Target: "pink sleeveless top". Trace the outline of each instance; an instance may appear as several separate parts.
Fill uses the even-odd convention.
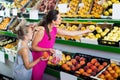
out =
[[[56,37],[57,29],[56,27],[53,27],[51,33],[50,31],[51,39],[50,41],[49,38],[45,30],[44,31],[44,35],[42,39],[38,44],[39,47],[44,48],[53,48],[55,41]],[[39,51],[41,52],[33,51],[32,54],[33,54],[33,58],[34,60],[41,56],[42,54],[41,53],[43,52]]]
[[[55,41],[57,31],[56,27],[53,27],[51,33],[50,31],[51,39],[50,41],[49,38],[45,30],[44,29],[44,34],[43,39],[38,43],[38,47],[39,46],[43,48],[53,48]]]

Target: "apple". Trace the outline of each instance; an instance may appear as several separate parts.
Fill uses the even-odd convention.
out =
[[[102,4],[103,8],[106,8],[104,9],[108,8],[108,3],[106,2],[105,2]]]
[[[87,27],[92,31],[94,31],[95,30],[95,26],[94,25],[91,25]]]
[[[112,3],[111,1],[107,1],[109,7],[110,5],[111,7]]]
[[[111,8],[108,10],[111,15],[112,13],[112,9]]]
[[[107,11],[105,11],[104,14],[105,16],[109,16],[109,12]]]

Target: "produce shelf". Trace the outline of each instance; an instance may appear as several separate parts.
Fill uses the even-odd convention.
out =
[[[89,19],[77,18],[62,18],[63,21],[68,21],[69,22],[73,21],[84,22],[88,22],[88,23],[93,22],[102,23],[100,22],[109,23],[115,23],[120,24],[120,20],[110,19]]]
[[[120,54],[120,48],[119,47],[115,47],[102,45],[89,44],[88,42],[88,44],[86,43],[77,42],[73,41],[67,40],[56,39],[56,43],[62,44],[66,44],[67,45],[79,47],[92,49],[97,50],[109,52],[111,52],[115,53]],[[6,31],[8,32],[4,31],[0,31],[0,35],[3,35],[11,37],[15,37],[16,39],[16,34],[11,33],[13,32]]]
[[[45,71],[45,73],[46,73],[53,76],[57,78],[60,78],[60,71],[55,70],[49,67],[47,67]]]
[[[16,37],[16,34],[13,33],[9,31],[1,31],[0,29],[0,35],[3,35],[11,37]]]
[[[55,70],[49,67],[47,67],[45,71],[45,73],[46,73],[55,77],[59,79],[60,79],[60,71]],[[77,76],[77,80],[84,80],[82,78],[78,77]]]
[[[64,40],[58,39],[57,38],[56,43],[62,44],[66,44],[67,45],[79,47],[92,49],[97,50],[106,51],[107,52],[111,52],[115,53],[120,54],[120,48],[118,47],[114,47],[102,45],[89,44],[85,43],[77,42],[68,40]]]

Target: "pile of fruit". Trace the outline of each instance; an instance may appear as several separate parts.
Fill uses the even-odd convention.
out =
[[[0,30],[6,30],[7,29],[7,25],[8,25],[11,19],[12,18],[7,17],[5,18],[4,18],[0,24]]]
[[[13,5],[18,8],[20,9],[30,0],[14,0],[14,1]]]
[[[45,13],[49,11],[50,10],[54,9],[56,5],[57,1],[58,0],[42,0],[39,6],[39,11],[41,12],[45,12]]]
[[[62,58],[61,62],[60,60],[58,64],[54,64],[54,62],[52,62],[53,58],[53,56],[50,56],[49,58],[48,65],[54,66],[54,68],[57,67],[56,65],[59,65],[59,68],[60,71],[63,71],[70,74],[77,76],[83,79],[91,78],[94,79],[111,80],[119,80],[120,76],[120,69],[119,62],[113,62],[111,61],[110,63],[110,59],[108,59],[100,57],[93,56],[80,53],[69,53],[69,54],[65,52],[62,52]]]
[[[67,71],[75,71],[81,67],[82,66],[86,64],[86,59],[84,57],[76,56],[77,57],[73,58],[70,60],[63,64],[62,65],[62,69],[66,70]]]
[[[119,47],[120,35],[120,28],[118,26],[114,26],[112,30],[105,36],[101,39],[99,40],[99,44],[110,46]]]
[[[94,0],[92,10],[91,8],[90,14],[94,17],[98,17],[99,19],[100,15],[102,15],[103,11],[103,9],[102,5],[101,0]]]
[[[4,46],[4,48],[11,49],[17,46],[18,42],[18,40],[16,40],[16,41],[8,44]]]
[[[86,63],[86,66],[79,68],[76,72],[77,74],[87,76],[96,76],[96,74],[105,68],[108,64],[109,63],[104,61],[102,62],[98,60],[96,59],[98,58],[92,58],[91,61]]]
[[[103,15],[106,16],[111,16],[112,14],[112,4],[115,4],[120,3],[120,1],[118,0],[109,0],[105,2],[102,4],[103,9],[104,7]]]
[[[95,76],[109,65],[109,59],[108,59],[97,57],[92,56],[79,53],[76,53],[72,58],[61,65],[62,71],[64,71],[71,74],[78,76],[84,76],[89,77],[94,76],[95,78]]]
[[[112,6],[113,4],[120,3],[120,1],[118,0],[79,0],[81,1],[74,0],[66,1],[68,0],[64,1],[60,0],[59,2],[60,4],[63,3],[67,3],[69,8],[71,9],[66,13],[61,16],[66,17],[75,17],[90,18],[102,18],[102,16],[112,16]]]
[[[58,27],[58,28],[63,29],[69,31],[79,31],[79,24],[72,24],[68,23],[70,24],[62,24],[59,26]],[[73,40],[80,41],[81,36],[65,36],[57,34],[57,37],[65,40]]]
[[[113,41],[118,42],[120,39],[120,28],[118,26],[114,26],[112,30],[111,29],[110,33],[107,33],[109,34],[105,36],[103,40]]]
[[[76,13],[79,2],[79,0],[70,0],[69,7],[70,9],[66,14],[69,16],[75,15]]]
[[[2,47],[12,42],[14,42],[14,40],[12,39],[7,39],[9,40],[0,41],[0,46]]]
[[[82,0],[80,4],[84,4],[83,5],[78,7],[78,9],[77,14],[81,16],[79,17],[89,17],[90,15],[89,16],[92,4],[92,0]]]
[[[109,25],[105,26],[104,27],[104,23],[103,25],[88,25],[84,27],[83,25],[81,28],[83,30],[87,28],[88,28],[92,31],[94,32],[92,32],[87,34],[83,34],[83,37],[89,39],[96,39],[104,37],[110,30],[110,29]]]
[[[71,56],[66,54],[62,53],[62,58],[56,65],[56,61],[59,60],[57,58],[52,56],[52,54],[49,58],[48,65],[55,65],[53,66],[57,65],[61,65],[65,63],[71,59]]]
[[[81,38],[92,39],[96,39],[103,38],[111,29],[112,25],[110,24],[82,24],[82,25],[79,23],[74,24],[76,23],[72,24],[74,23],[63,23],[59,26],[58,27],[58,28],[69,31],[83,31],[87,29],[90,29],[92,32],[85,34],[77,36],[65,36],[57,34],[57,38],[60,38],[64,40],[72,40],[79,41],[79,43]]]
[[[101,78],[103,80],[120,80],[118,79],[120,76],[120,66],[119,66],[115,63],[111,63],[99,76],[98,74],[98,78]]]

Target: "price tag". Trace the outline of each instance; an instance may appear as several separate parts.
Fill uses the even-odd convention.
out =
[[[79,7],[84,7],[84,3],[79,3]]]
[[[65,13],[70,9],[66,7],[68,6],[67,5],[69,4],[58,4],[59,12],[61,13]]]
[[[2,19],[1,17],[0,20],[0,24],[2,20]]]
[[[120,4],[113,4],[113,8],[112,15],[112,19],[120,19],[120,10],[119,12],[120,8]]]
[[[29,12],[30,16],[29,18],[32,19],[38,19],[39,18],[38,15],[38,10],[30,10],[30,14]]]
[[[15,8],[16,9],[12,9],[12,12],[13,16],[17,16],[17,9]]]
[[[0,12],[0,16],[4,16],[4,11],[2,9]]]
[[[101,3],[102,5],[102,1],[101,1],[96,2],[100,5]]]
[[[10,17],[10,10],[11,9],[7,8],[5,10],[5,15],[6,17]]]
[[[4,52],[0,51],[0,62],[5,63],[5,61]]]
[[[60,79],[63,80],[77,80],[77,77],[73,75],[63,72],[60,72]]]

